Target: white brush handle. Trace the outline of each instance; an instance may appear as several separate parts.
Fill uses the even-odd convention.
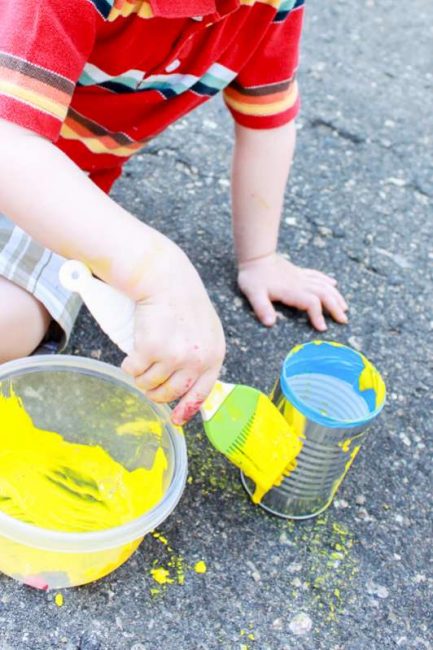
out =
[[[127,296],[109,285],[94,277],[86,265],[78,261],[70,260],[63,264],[59,273],[60,282],[66,289],[78,293],[89,310],[101,328],[118,347],[126,354],[130,354],[134,346],[134,328],[135,302]]]
[[[236,386],[236,385],[223,382],[217,381],[200,409],[203,421],[205,422],[211,419],[215,414],[228,396]]]

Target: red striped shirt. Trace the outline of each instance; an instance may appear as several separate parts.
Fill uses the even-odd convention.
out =
[[[82,168],[103,189],[108,190],[121,171],[121,166],[128,158],[169,125],[220,91],[224,92],[225,101],[236,122],[252,128],[266,129],[283,125],[294,118],[299,108],[299,97],[295,78],[302,22],[303,0],[69,0],[7,0],[0,4],[0,117],[14,122],[51,140]]]

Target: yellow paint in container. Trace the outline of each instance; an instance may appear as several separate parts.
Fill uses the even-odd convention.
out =
[[[0,373],[0,571],[26,584],[43,589],[58,589],[94,581],[111,572],[126,561],[139,545],[144,535],[162,522],[174,508],[182,493],[187,474],[185,442],[179,431],[168,424],[169,410],[152,404],[136,391],[119,370],[93,360],[74,357],[57,356],[19,360],[3,366]],[[1,382],[13,370],[14,381]],[[42,427],[58,427],[62,434]]]
[[[48,529],[71,532],[85,532],[102,530],[119,526],[151,509],[163,497],[163,474],[167,467],[167,459],[161,447],[157,449],[151,469],[139,468],[130,472],[111,457],[106,450],[99,446],[72,443],[65,440],[57,433],[36,428],[18,397],[13,394],[9,397],[0,396],[0,510],[21,521]]]

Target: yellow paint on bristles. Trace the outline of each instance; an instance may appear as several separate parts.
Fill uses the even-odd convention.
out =
[[[266,492],[276,485],[280,485],[288,467],[299,453],[302,447],[302,442],[295,434],[290,426],[269,398],[261,394],[258,399],[255,415],[242,447],[230,456],[231,460],[250,478],[254,481],[256,487],[252,499],[254,503],[259,503]]]
[[[194,566],[195,573],[202,574],[206,573],[207,569],[206,563],[203,561],[198,561]]]
[[[64,603],[64,598],[62,594],[61,593],[57,593],[55,596],[55,603],[58,607],[62,607]]]

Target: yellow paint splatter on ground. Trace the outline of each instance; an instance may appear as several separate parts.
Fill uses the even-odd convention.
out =
[[[241,637],[245,636],[251,641],[255,641],[255,636],[253,632],[250,632],[246,629],[241,629],[240,631],[240,635]]]
[[[61,593],[57,593],[55,596],[54,601],[55,599],[55,603],[58,607],[62,607],[64,603],[64,598],[62,594]]]
[[[170,578],[170,574],[169,570],[168,570],[163,567],[158,567],[150,570],[153,579],[159,584],[172,584],[174,579]]]
[[[203,561],[198,561],[194,566],[195,573],[202,574],[206,573],[207,569],[206,563]]]
[[[354,585],[359,571],[358,562],[351,552],[354,545],[354,540],[348,528],[337,522],[332,522],[332,513],[326,512],[315,520],[309,528],[301,529],[295,525],[293,521],[287,521],[285,528],[292,532],[294,542],[299,550],[299,558],[296,563],[300,565],[296,589],[291,592],[291,603],[296,603],[297,599],[304,600],[308,590],[313,611],[317,612],[318,626],[322,625],[324,630],[332,623],[337,621],[339,616],[343,615],[347,606],[355,596]],[[290,579],[290,585],[293,586],[293,574]]]
[[[193,565],[189,565],[183,556],[173,550],[169,543],[167,537],[158,531],[152,531],[152,537],[162,545],[166,557],[163,561],[163,566],[156,566],[159,560],[155,560],[154,566],[150,572],[153,579],[161,585],[159,589],[152,588],[150,593],[154,596],[163,594],[169,584],[184,586],[188,572],[194,571],[197,573],[204,573],[208,570],[205,561],[200,561]]]
[[[198,430],[194,435],[189,435],[186,431],[187,439],[190,473],[193,478],[194,486],[198,489],[203,496],[219,492],[224,494],[224,498],[237,498],[239,503],[240,508],[250,509],[250,502],[244,498],[245,493],[239,478],[239,472],[225,457],[210,446],[204,433]]]

